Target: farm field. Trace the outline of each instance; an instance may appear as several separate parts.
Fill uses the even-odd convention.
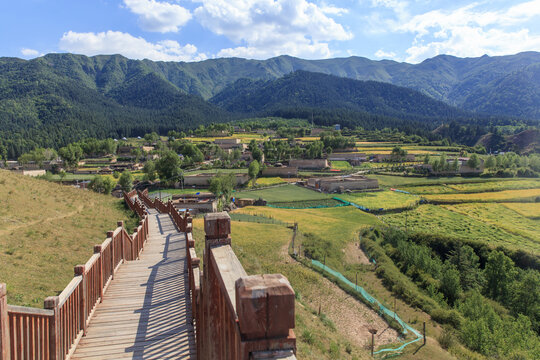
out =
[[[296,332],[299,359],[370,359],[366,346],[369,337],[367,326],[384,329],[385,335],[376,340],[380,343],[395,341],[395,332],[386,325],[378,315],[363,304],[355,300],[321,275],[301,265],[290,258],[287,253],[287,247],[293,232],[284,226],[234,221],[234,217],[231,226],[232,246],[239,259],[249,274],[264,273],[281,273],[287,277],[298,295],[296,302]],[[362,283],[369,282],[374,295],[390,302],[392,298],[371,269],[364,276]],[[432,339],[428,339],[428,345],[420,349],[422,356],[440,359],[453,359]],[[406,321],[422,319],[428,320],[427,315],[398,301],[400,312]],[[202,251],[203,227],[203,219],[194,219],[194,236],[196,240],[198,253]],[[415,359],[412,353],[417,347],[412,347],[401,357],[405,359]],[[317,212],[326,212],[318,209],[306,224],[315,223],[319,218]],[[427,323],[432,337],[441,330]],[[317,309],[320,303],[323,316],[317,316]],[[358,211],[354,213],[361,217],[366,216]],[[312,214],[306,213],[304,217],[309,218]],[[257,210],[260,208],[245,208],[249,210]],[[230,215],[235,215],[240,212],[236,211]]]
[[[331,161],[331,165],[332,169],[336,169],[344,171],[348,170],[352,170],[353,168],[348,161]]]
[[[540,223],[523,216],[515,212],[509,211],[507,207],[502,204],[461,204],[457,205],[449,205],[443,206],[444,208],[478,220],[496,227],[503,229],[509,233],[527,238],[540,244]]]
[[[233,196],[237,198],[244,198],[257,199],[262,198],[270,203],[275,202],[286,202],[299,201],[312,200],[327,199],[331,197],[329,195],[290,184],[268,189],[249,191],[243,191],[235,192]]]
[[[401,189],[405,186],[424,186],[446,184],[454,184],[478,182],[482,183],[487,181],[484,179],[479,178],[451,177],[422,177],[385,175],[375,175],[368,175],[369,178],[374,178],[378,179],[380,187],[398,187]],[[506,181],[503,178],[502,181]]]
[[[279,177],[261,177],[256,179],[256,186],[268,186],[282,184],[287,182],[283,179]],[[250,182],[250,188],[251,186],[251,180]]]
[[[516,212],[525,217],[532,219],[536,219],[536,220],[540,219],[540,203],[503,203],[504,206]]]
[[[540,242],[517,234],[511,233],[504,229],[512,228],[512,216],[505,215],[499,218],[499,222],[494,224],[486,223],[485,219],[479,220],[481,215],[470,216],[450,209],[443,206],[433,205],[422,205],[415,209],[401,213],[381,215],[381,219],[387,224],[411,231],[421,233],[433,235],[438,233],[442,236],[448,236],[466,240],[484,242],[492,246],[502,245],[515,249],[522,249],[535,252],[540,254]],[[478,213],[488,217],[489,211],[482,210],[484,205],[500,205],[498,204],[466,204],[473,207],[479,205]],[[529,222],[521,221],[527,224]]]
[[[386,191],[374,192],[348,193],[349,194],[337,194],[336,197],[365,207],[370,209],[377,210],[382,209],[387,210],[410,207],[416,205],[420,199],[418,196],[393,191],[385,190]]]
[[[450,182],[442,184],[412,186],[412,185],[400,187],[400,189],[416,194],[423,195],[431,194],[474,193],[508,190],[531,189],[536,188],[540,188],[540,181],[533,179],[519,179],[515,180],[511,179],[485,179],[487,180],[462,183],[452,183]]]
[[[439,194],[435,195],[426,195],[424,196],[427,200],[441,203],[468,202],[497,202],[514,201],[533,202],[536,197],[540,196],[540,188],[535,189],[507,190],[494,192],[474,193]]]
[[[7,283],[9,304],[42,307],[44,298],[58,294],[72,279],[74,266],[86,262],[93,253],[93,246],[105,240],[107,231],[115,229],[118,220],[125,220],[127,229],[131,232],[139,220],[124,208],[123,200],[46,181],[27,177],[0,170],[0,276],[0,282]]]

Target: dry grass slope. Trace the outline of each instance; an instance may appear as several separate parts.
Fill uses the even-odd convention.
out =
[[[73,277],[73,267],[78,264],[84,264],[93,253],[93,245],[103,242],[106,237],[106,231],[116,228],[116,221],[127,220],[128,230],[132,231],[136,221],[132,214],[124,208],[123,201],[115,198],[23,176],[0,170],[0,282],[7,283],[9,304],[42,307],[43,298],[60,293]]]

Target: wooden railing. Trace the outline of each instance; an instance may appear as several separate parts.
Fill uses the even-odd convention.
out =
[[[159,199],[149,199],[147,191],[138,192],[138,197],[146,206],[170,215],[179,230],[186,235],[186,256],[193,321],[196,329],[197,359],[207,360],[295,359],[296,347],[296,339],[293,329],[295,325],[295,299],[294,292],[287,279],[280,274],[248,276],[231,247],[230,226],[230,217],[226,212],[207,214],[204,220],[205,234],[204,270],[200,271],[200,260],[197,256],[192,231],[192,219],[188,211],[181,213],[175,209],[171,201],[164,203]]]
[[[148,237],[148,218],[143,206],[133,193],[123,194],[129,207],[142,218],[133,236],[127,233],[121,221],[116,229],[107,233],[107,238],[102,244],[94,246],[94,255],[83,265],[75,266],[75,276],[60,295],[46,298],[44,302],[44,309],[7,305],[7,294],[5,284],[0,284],[0,360],[39,359],[69,359],[81,338],[85,333],[97,305],[101,300],[119,266],[125,261],[137,259]]]
[[[204,267],[200,280],[200,289],[196,297],[194,308],[197,327],[196,334],[198,354],[201,359],[251,359],[256,358],[275,359],[295,359],[296,341],[293,329],[295,325],[295,299],[294,292],[287,279],[281,274],[270,274],[248,276],[231,247],[230,226],[230,217],[226,212],[207,214],[204,219],[205,237]],[[189,271],[195,278],[199,273],[194,251],[188,251],[192,266]]]

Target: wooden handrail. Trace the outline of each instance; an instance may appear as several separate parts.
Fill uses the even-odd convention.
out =
[[[120,221],[115,230],[109,232],[104,242],[94,247],[94,253],[84,265],[75,266],[75,275],[59,296],[48,297],[44,302],[44,309],[7,305],[6,284],[0,284],[0,360],[41,358],[54,360],[69,358],[73,353],[79,341],[84,334],[98,303],[103,300],[103,296],[118,267],[124,262],[137,259],[148,238],[148,217],[145,209],[138,199],[131,200],[138,195],[136,191],[124,194],[124,198],[130,209],[139,215],[141,220],[135,233],[131,237]]]

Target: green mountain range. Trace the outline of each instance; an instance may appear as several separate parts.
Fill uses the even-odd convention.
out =
[[[529,52],[511,56],[462,59],[449,56],[439,56],[416,65],[386,61],[377,61],[356,57],[322,60],[303,60],[286,55],[262,61],[233,58],[214,59],[192,63],[131,60],[119,55],[86,56],[70,54],[51,54],[28,61],[15,58],[0,58],[0,141],[8,147],[11,156],[38,146],[58,147],[83,137],[136,136],[151,131],[165,132],[170,129],[182,130],[206,124],[259,114],[309,118],[315,112],[315,122],[321,124],[338,123],[371,127],[411,125],[411,120],[429,125],[433,120],[442,121],[479,117],[470,111],[491,115],[540,119],[540,53]]]

